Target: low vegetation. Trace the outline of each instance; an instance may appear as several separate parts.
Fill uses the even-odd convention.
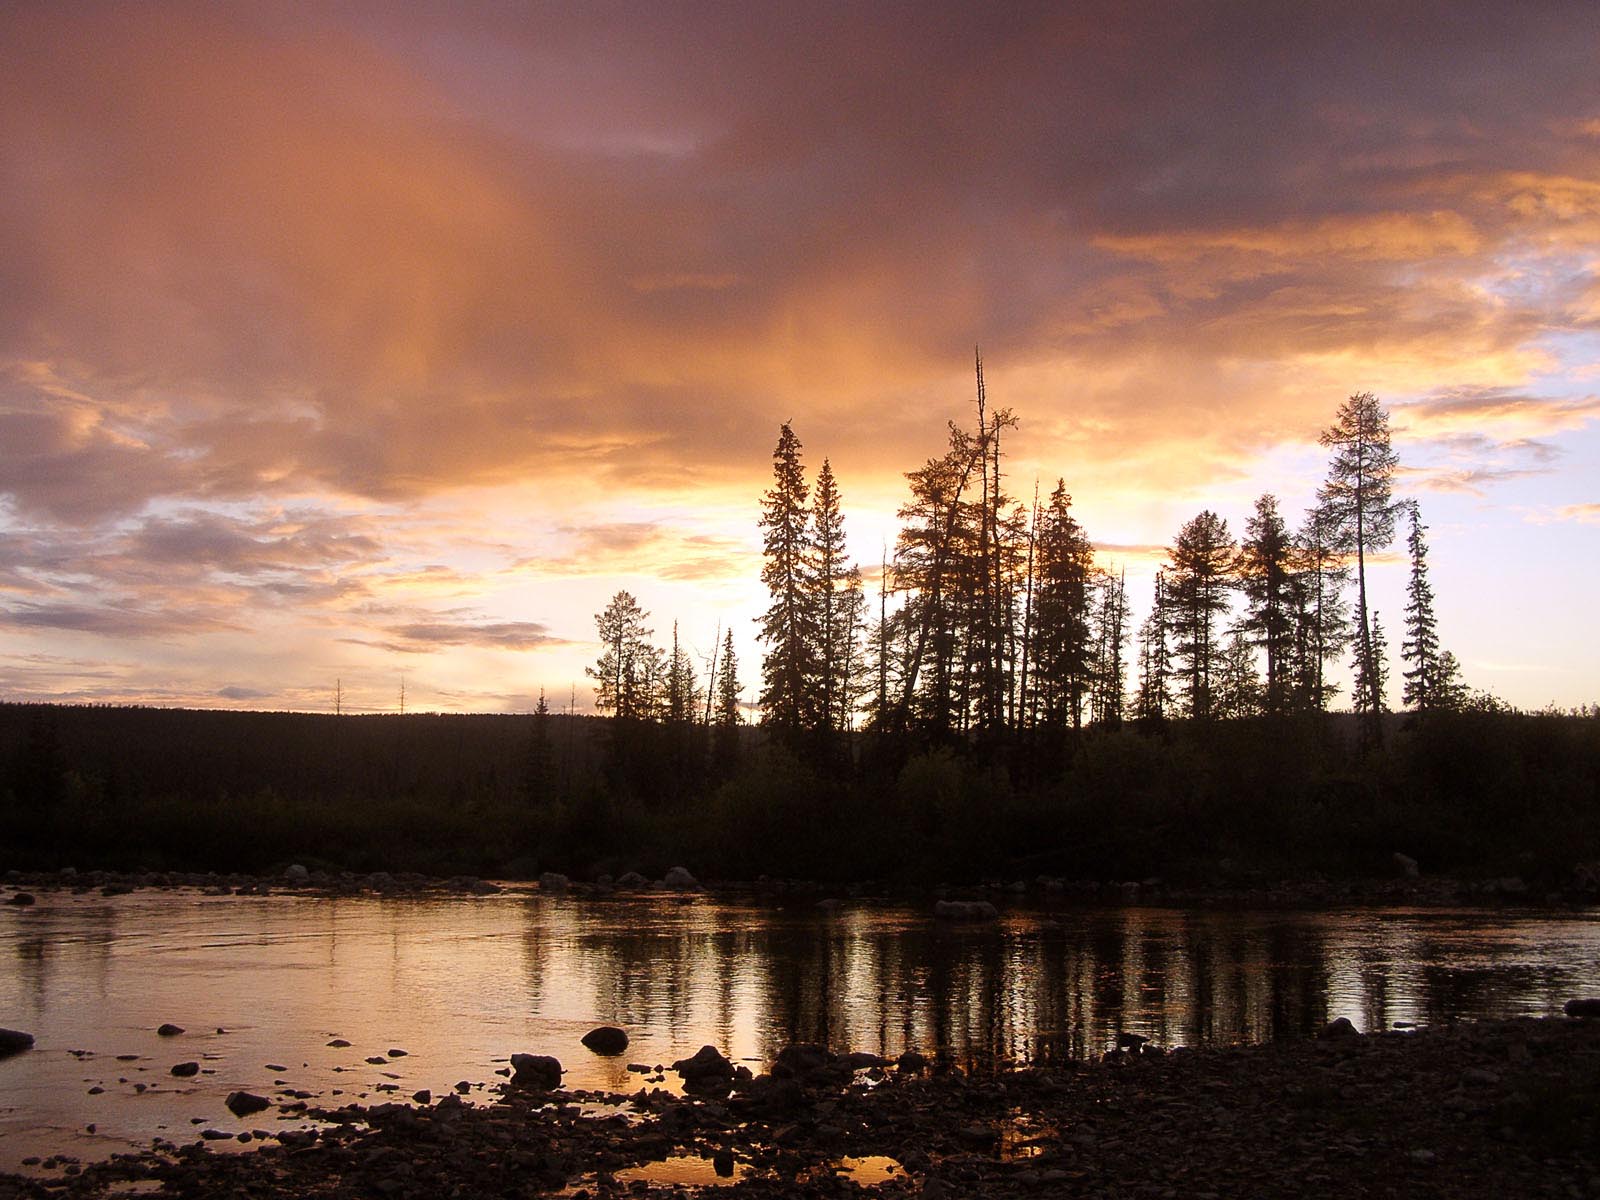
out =
[[[1381,748],[1364,747],[1354,717],[1254,718],[1056,732],[1009,761],[947,747],[927,751],[857,733],[848,764],[827,769],[756,728],[719,754],[706,727],[559,716],[345,716],[0,704],[0,868],[269,870],[293,861],[330,868],[508,876],[661,870],[678,861],[709,877],[927,882],[1036,877],[1231,882],[1321,874],[1368,876],[1393,873],[1396,850],[1417,859],[1427,873],[1524,878],[1533,889],[1568,886],[1576,868],[1600,858],[1600,713],[1441,712],[1395,719]]]

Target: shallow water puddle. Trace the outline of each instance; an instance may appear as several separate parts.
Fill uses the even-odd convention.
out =
[[[728,1167],[726,1173],[719,1172],[712,1159],[688,1155],[680,1155],[617,1171],[614,1177],[619,1184],[625,1185],[642,1180],[652,1185],[673,1186],[716,1186],[736,1183],[749,1173],[749,1165],[736,1160]]]
[[[885,1182],[904,1173],[904,1169],[898,1161],[889,1156],[878,1155],[842,1158],[837,1165],[837,1170],[848,1174],[860,1186],[869,1186]]]
[[[1011,1159],[1033,1158],[1060,1144],[1060,1132],[1054,1126],[1031,1117],[1026,1114],[1014,1112],[1011,1117],[1000,1124],[997,1148],[1000,1158]]]

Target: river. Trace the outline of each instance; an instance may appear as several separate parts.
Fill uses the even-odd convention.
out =
[[[511,1052],[553,1054],[566,1066],[565,1086],[622,1092],[648,1085],[628,1064],[667,1065],[709,1043],[756,1069],[790,1040],[895,1055],[904,1050],[1027,1061],[1043,1055],[1100,1053],[1128,1030],[1166,1047],[1309,1036],[1332,1016],[1348,1016],[1362,1030],[1557,1011],[1568,997],[1600,991],[1600,914],[1525,910],[1359,909],[1311,912],[1086,907],[1013,907],[997,923],[934,922],[923,907],[877,901],[781,909],[694,896],[597,899],[512,890],[486,897],[219,896],[154,890],[112,897],[42,893],[36,907],[0,909],[0,1025],[34,1033],[35,1049],[0,1061],[0,1170],[16,1170],[24,1157],[65,1153],[88,1159],[166,1139],[187,1143],[201,1130],[285,1129],[274,1110],[236,1121],[222,1103],[235,1088],[327,1106],[450,1091],[459,1081],[483,1098]],[[633,1042],[622,1057],[601,1059],[579,1045],[583,1033],[601,1022],[625,1027]],[[196,1061],[200,1074],[178,1079],[170,1067]],[[164,1022],[184,1027],[176,1037],[156,1034]]]

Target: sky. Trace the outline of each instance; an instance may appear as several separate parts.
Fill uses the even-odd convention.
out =
[[[1600,588],[1600,22],[1592,3],[585,3],[17,3],[0,7],[0,699],[319,710],[381,711],[418,710],[526,711],[544,688],[556,709],[590,710],[595,613],[624,588],[700,657],[731,626],[752,697],[759,664],[759,505],[780,423],[792,420],[812,474],[826,457],[838,476],[853,553],[875,571],[912,471],[973,415],[973,346],[982,346],[990,402],[1016,412],[1008,484],[1019,497],[1062,477],[1105,566],[1126,571],[1136,619],[1148,608],[1151,575],[1183,522],[1209,507],[1240,533],[1257,495],[1271,490],[1293,518],[1311,503],[1328,461],[1315,439],[1350,393],[1373,391],[1391,412],[1401,495],[1422,505],[1441,634],[1469,683],[1526,708],[1600,700],[1593,600]],[[1397,647],[1406,570],[1399,544],[1372,567],[1373,602]]]

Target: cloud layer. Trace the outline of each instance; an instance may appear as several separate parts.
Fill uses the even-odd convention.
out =
[[[1307,446],[1343,394],[1369,388],[1394,401],[1418,486],[1467,497],[1581,470],[1600,385],[1576,367],[1600,347],[1600,30],[1588,5],[1132,4],[1102,4],[761,6],[11,5],[0,26],[0,625],[132,639],[248,629],[264,615],[395,650],[541,650],[582,637],[570,621],[481,602],[520,579],[622,578],[651,566],[668,582],[728,582],[750,563],[748,533],[692,513],[752,505],[779,421],[792,418],[816,457],[828,454],[851,496],[891,511],[901,473],[932,452],[968,402],[971,344],[983,343],[993,396],[1020,412],[1018,473],[1064,474],[1114,543],[1160,545],[1176,505],[1253,477],[1265,457]]]

